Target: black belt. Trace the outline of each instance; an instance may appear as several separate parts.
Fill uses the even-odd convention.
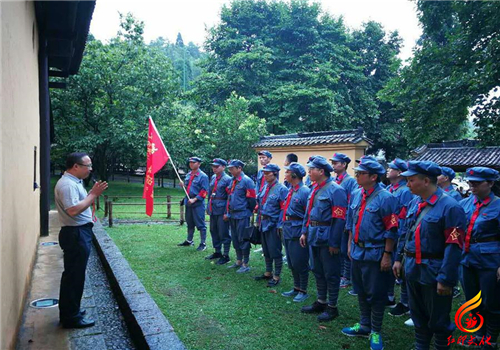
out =
[[[273,218],[269,216],[265,215],[261,215],[261,219],[268,220],[272,220]]]
[[[230,214],[231,213],[242,212],[245,210],[235,210],[229,209]]]
[[[323,222],[319,221],[310,221],[310,224],[308,224],[312,227],[321,226],[329,226],[331,225],[331,221],[327,221]]]
[[[301,221],[304,219],[297,216],[286,216],[286,221]]]
[[[212,200],[227,200],[227,198],[215,197],[211,197]]]
[[[75,228],[88,227],[92,227],[95,225],[91,222],[81,225],[73,226],[62,226],[62,228]]]
[[[477,238],[471,238],[470,243],[472,244],[476,243],[489,242],[500,241],[500,236],[491,236],[493,237]]]
[[[378,244],[385,243],[385,240],[374,240],[370,241],[366,241],[368,242],[363,241],[359,241],[356,243],[355,244],[362,248],[365,248],[366,244],[367,243]]]
[[[442,259],[444,258],[444,254],[442,253],[430,253],[422,252],[421,255],[421,259]],[[416,258],[416,253],[412,252],[409,251],[405,249],[404,252],[405,256],[413,258]]]

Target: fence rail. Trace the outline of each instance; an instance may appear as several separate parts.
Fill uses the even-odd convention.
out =
[[[183,196],[176,196],[166,195],[166,202],[160,203],[155,204],[158,205],[166,205],[166,220],[162,220],[162,222],[179,222],[180,226],[184,224],[185,220],[184,206],[182,202]],[[129,199],[132,198],[142,198],[142,196],[111,196],[105,195],[104,198],[105,202],[104,215],[105,218],[108,218],[108,226],[113,227],[114,216],[113,213],[113,208],[117,206],[145,206],[145,202],[129,203],[130,202],[123,203],[117,202],[121,198]],[[179,205],[179,212],[172,212],[172,205]],[[145,214],[145,212],[128,212],[128,211],[124,214]],[[179,215],[180,219],[178,220],[171,220],[172,215]],[[140,222],[140,220],[134,219],[129,220],[134,221]],[[177,198],[177,200],[173,201],[172,198]],[[151,220],[157,222],[159,220]]]

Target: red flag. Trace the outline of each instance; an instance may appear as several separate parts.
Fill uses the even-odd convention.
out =
[[[146,200],[146,215],[151,216],[153,212],[154,202],[154,174],[163,168],[163,167],[169,159],[169,155],[151,117],[149,119],[148,141],[147,146],[147,168],[145,178],[143,196]]]

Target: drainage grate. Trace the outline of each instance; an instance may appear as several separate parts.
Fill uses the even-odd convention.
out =
[[[31,307],[38,308],[47,308],[54,307],[58,305],[58,299],[48,298],[41,298],[43,299],[38,299],[31,302],[30,305]]]
[[[52,241],[48,241],[46,242],[42,242],[41,245],[44,246],[53,246],[58,245],[58,242]]]

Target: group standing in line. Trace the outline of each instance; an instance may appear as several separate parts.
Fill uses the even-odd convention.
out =
[[[266,281],[269,288],[280,285],[284,246],[288,265],[293,275],[293,289],[281,294],[300,303],[309,298],[308,287],[309,271],[313,272],[317,288],[317,297],[312,304],[301,308],[302,313],[316,314],[319,322],[331,321],[341,314],[338,306],[339,288],[352,288],[349,294],[358,296],[361,321],[341,330],[344,335],[369,338],[371,350],[384,349],[381,333],[386,306],[390,308],[389,315],[398,317],[410,314],[408,322],[415,326],[415,345],[417,350],[430,349],[432,341],[435,349],[448,349],[454,326],[450,319],[452,298],[460,293],[457,285],[460,280],[467,301],[482,292],[483,303],[476,311],[484,317],[485,326],[475,334],[480,349],[494,349],[500,330],[500,202],[492,191],[493,183],[499,179],[498,170],[482,167],[468,168],[465,175],[473,194],[464,200],[451,184],[455,174],[453,170],[429,161],[405,161],[397,158],[389,164],[387,170],[373,157],[365,156],[356,161],[355,179],[346,172],[351,160],[346,154],[336,153],[328,160],[321,156],[310,157],[307,163],[308,174],[295,155],[289,155],[284,165],[284,182],[279,182],[280,165],[273,164],[271,151],[261,151],[258,158],[262,166],[255,183],[243,171],[245,164],[239,160],[214,159],[211,164],[214,174],[210,180],[199,168],[202,159],[195,157],[189,158],[191,171],[186,176],[185,185],[190,197],[185,199],[188,237],[180,246],[194,245],[194,228],[200,230],[201,242],[197,249],[206,250],[205,212],[210,215],[210,231],[215,252],[206,258],[222,265],[230,262],[229,250],[231,241],[236,254],[236,261],[228,267],[239,273],[249,273],[250,240],[248,227],[255,221],[261,233],[266,270],[254,280]],[[400,302],[395,300],[393,287],[401,284]],[[390,184],[387,188],[381,181],[386,174]],[[224,173],[227,166],[231,177]]]

